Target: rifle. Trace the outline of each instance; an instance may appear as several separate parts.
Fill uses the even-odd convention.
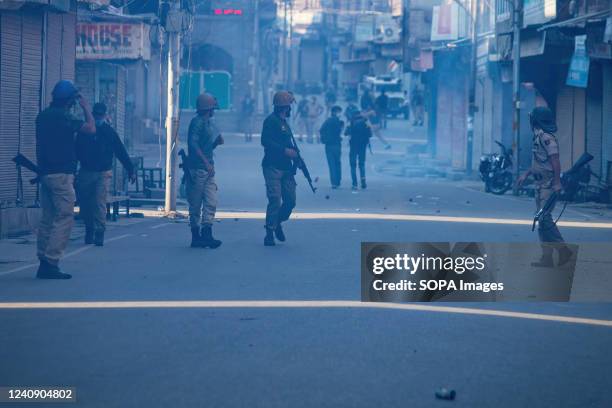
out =
[[[555,204],[558,198],[558,194],[557,192],[553,192],[546,201],[540,210],[538,210],[534,217],[532,225],[532,233],[535,229],[536,223],[540,221],[544,214],[545,214],[551,211],[551,210]]]
[[[37,184],[40,180],[40,168],[21,153],[18,153],[12,160],[18,166],[24,167],[37,175],[38,176],[30,180],[30,184]]]
[[[579,177],[580,172],[589,162],[593,160],[593,156],[586,151],[574,164],[570,169],[561,175],[561,184],[567,196],[564,198],[566,201],[565,205],[555,223],[559,220],[567,204],[567,201],[571,200],[575,194],[578,187]],[[552,208],[560,196],[558,192],[553,192],[546,201],[540,210],[538,210],[534,217],[532,227],[533,232],[535,228],[536,222],[539,222],[543,215],[551,211]]]
[[[189,169],[189,165],[187,156],[183,148],[178,153],[181,158],[181,162],[179,166],[183,171],[183,178],[182,176],[181,184],[185,184],[187,182],[191,182],[191,175]]]
[[[294,161],[296,162],[296,167],[301,170],[309,185],[313,193],[316,193],[316,189],[313,184],[311,176],[306,164],[301,155],[301,153],[298,147],[293,135],[291,135],[292,142],[293,146],[297,153],[297,157]]]

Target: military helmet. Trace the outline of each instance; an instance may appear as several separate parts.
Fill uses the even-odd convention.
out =
[[[276,92],[273,98],[273,104],[275,107],[279,107],[290,106],[295,100],[294,96],[289,92],[287,91],[279,91],[277,92]]]
[[[555,116],[553,112],[547,107],[539,106],[541,107],[535,107],[531,112],[529,116],[532,127],[537,127],[548,133],[553,133],[557,131],[557,126],[555,122]]]
[[[208,93],[201,93],[197,98],[196,102],[196,106],[198,111],[203,111],[215,109],[218,109],[218,105],[217,100],[214,96]]]
[[[57,82],[52,91],[52,96],[54,100],[61,99],[68,99],[76,97],[78,93],[78,90],[72,82],[68,80],[61,80]]]

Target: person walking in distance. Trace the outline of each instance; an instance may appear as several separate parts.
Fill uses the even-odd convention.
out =
[[[374,101],[369,90],[365,89],[361,97],[360,102],[360,106],[362,111],[365,112],[372,110],[375,108]]]
[[[384,89],[381,93],[376,99],[375,102],[375,106],[376,114],[378,115],[382,128],[387,129],[387,122],[388,100],[389,99]]]
[[[308,112],[307,123],[307,143],[313,143],[316,124],[319,119],[324,112],[324,108],[317,100],[316,96],[312,96],[308,104],[307,108]],[[316,141],[320,143],[320,139]]]
[[[542,208],[551,195],[560,193],[562,189],[560,175],[559,147],[558,142],[554,134],[557,130],[553,112],[548,107],[535,107],[530,114],[530,122],[533,133],[533,148],[532,167],[523,174],[516,182],[519,188],[530,175],[534,177],[536,185],[535,196],[536,206],[538,211]],[[531,264],[537,267],[550,267],[554,266],[553,257],[553,249],[557,249],[559,253],[559,265],[565,264],[572,257],[572,252],[565,244],[561,234],[552,218],[553,205],[548,212],[542,215],[538,224],[538,234],[542,249],[542,256],[540,260]]]
[[[125,148],[118,134],[106,120],[107,108],[104,103],[96,103],[93,107],[93,114],[96,126],[96,132],[94,136],[81,133],[77,136],[76,145],[77,156],[80,166],[76,181],[80,213],[86,227],[85,244],[93,244],[103,247],[106,222],[107,204],[107,197],[112,177],[113,156],[116,156],[126,170],[130,181],[134,182],[136,177],[133,165]]]
[[[359,166],[360,180],[362,189],[366,189],[366,174],[365,170],[366,152],[372,133],[372,132],[365,117],[360,112],[356,112],[345,132],[350,138],[349,141],[349,159],[351,171],[352,185],[352,190],[357,190],[358,186],[357,173],[357,165]]]
[[[296,126],[296,130],[298,133],[298,138],[299,142],[303,142],[303,135],[307,134],[308,130],[308,100],[304,95],[299,102],[297,108],[297,113],[295,121]]]
[[[72,275],[61,272],[59,262],[68,243],[73,224],[74,215],[75,191],[73,186],[77,163],[75,142],[78,131],[92,138],[96,131],[95,122],[88,103],[80,94],[72,82],[67,80],[61,80],[54,87],[52,93],[52,101],[49,107],[40,112],[36,119],[37,160],[40,171],[42,217],[38,228],[37,245],[37,253],[40,263],[36,276],[40,279],[70,279]],[[77,101],[81,107],[85,121],[77,119],[70,111]]]
[[[423,91],[418,86],[413,89],[411,97],[412,110],[413,114],[413,126],[423,126],[424,122],[424,98]]]
[[[323,124],[320,129],[321,141],[325,146],[326,156],[329,168],[331,185],[333,190],[339,187],[341,183],[341,158],[342,132],[344,127],[344,123],[339,117],[342,110],[339,106],[333,106],[331,109],[331,115]]]
[[[244,97],[242,101],[242,117],[243,131],[245,138],[246,142],[252,142],[252,134],[254,110],[254,101],[248,92]]]
[[[212,232],[212,226],[215,216],[217,204],[217,186],[215,180],[215,172],[213,152],[218,146],[223,144],[224,140],[212,119],[215,110],[218,106],[216,98],[208,93],[203,93],[196,99],[197,114],[192,120],[189,126],[188,135],[189,176],[187,180],[186,191],[189,204],[189,222],[192,236],[191,247],[199,248],[218,248],[223,242],[214,238]]]
[[[289,219],[292,211],[296,204],[296,184],[295,180],[296,166],[294,160],[298,160],[298,153],[294,145],[292,132],[287,120],[291,117],[291,108],[294,101],[293,95],[286,91],[278,91],[273,98],[274,111],[264,121],[262,130],[261,143],[264,148],[264,156],[262,162],[262,168],[265,181],[268,203],[266,213],[264,246],[275,246],[275,237],[283,243],[286,239],[281,223]]]
[[[381,132],[382,124],[382,120],[381,115],[378,114],[376,110],[372,109],[363,113],[363,117],[369,122],[373,135],[383,143],[385,151],[391,149],[391,145],[382,135],[382,130]]]

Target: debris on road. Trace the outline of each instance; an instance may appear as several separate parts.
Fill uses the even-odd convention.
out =
[[[330,196],[329,195],[325,195],[325,199],[329,200],[330,198]]]
[[[443,387],[439,389],[438,389],[435,393],[436,398],[446,400],[454,400],[456,395],[456,394],[455,390],[449,389]]]

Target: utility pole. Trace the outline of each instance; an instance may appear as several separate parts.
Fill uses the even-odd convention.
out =
[[[282,53],[283,53],[282,57],[283,65],[282,63],[283,69],[283,81],[286,88],[288,84],[288,66],[287,68],[288,60],[288,44],[287,46],[288,38],[288,30],[287,26],[288,12],[288,0],[284,0],[284,7],[283,30],[283,44]]]
[[[174,1],[168,5],[168,12],[165,22],[165,30],[167,34],[167,96],[166,127],[166,166],[165,189],[165,213],[168,217],[176,215],[176,205],[178,184],[177,169],[178,153],[179,131],[179,92],[182,16],[179,1]]]
[[[520,174],[520,117],[521,113],[520,70],[520,53],[522,18],[522,0],[513,0],[513,104],[514,112],[513,129],[514,173],[516,181]],[[513,191],[514,195],[518,195],[519,191],[516,182]]]
[[[253,59],[254,61],[252,69],[252,92],[251,92],[254,103],[255,111],[257,114],[259,111],[259,95],[260,86],[259,82],[260,58],[259,19],[259,0],[254,0],[254,14],[253,47]]]
[[[289,7],[290,5],[289,13],[290,17],[289,24],[289,34],[288,55],[288,76],[287,89],[292,89],[293,85],[293,19],[294,9],[293,0],[289,0]]]
[[[467,174],[472,174],[473,158],[473,144],[475,123],[475,114],[477,110],[476,101],[477,65],[478,41],[479,20],[480,10],[480,0],[472,0],[471,15],[471,23],[472,28],[471,39],[472,45],[471,49],[470,72],[470,78],[468,104],[467,142],[466,167]]]

